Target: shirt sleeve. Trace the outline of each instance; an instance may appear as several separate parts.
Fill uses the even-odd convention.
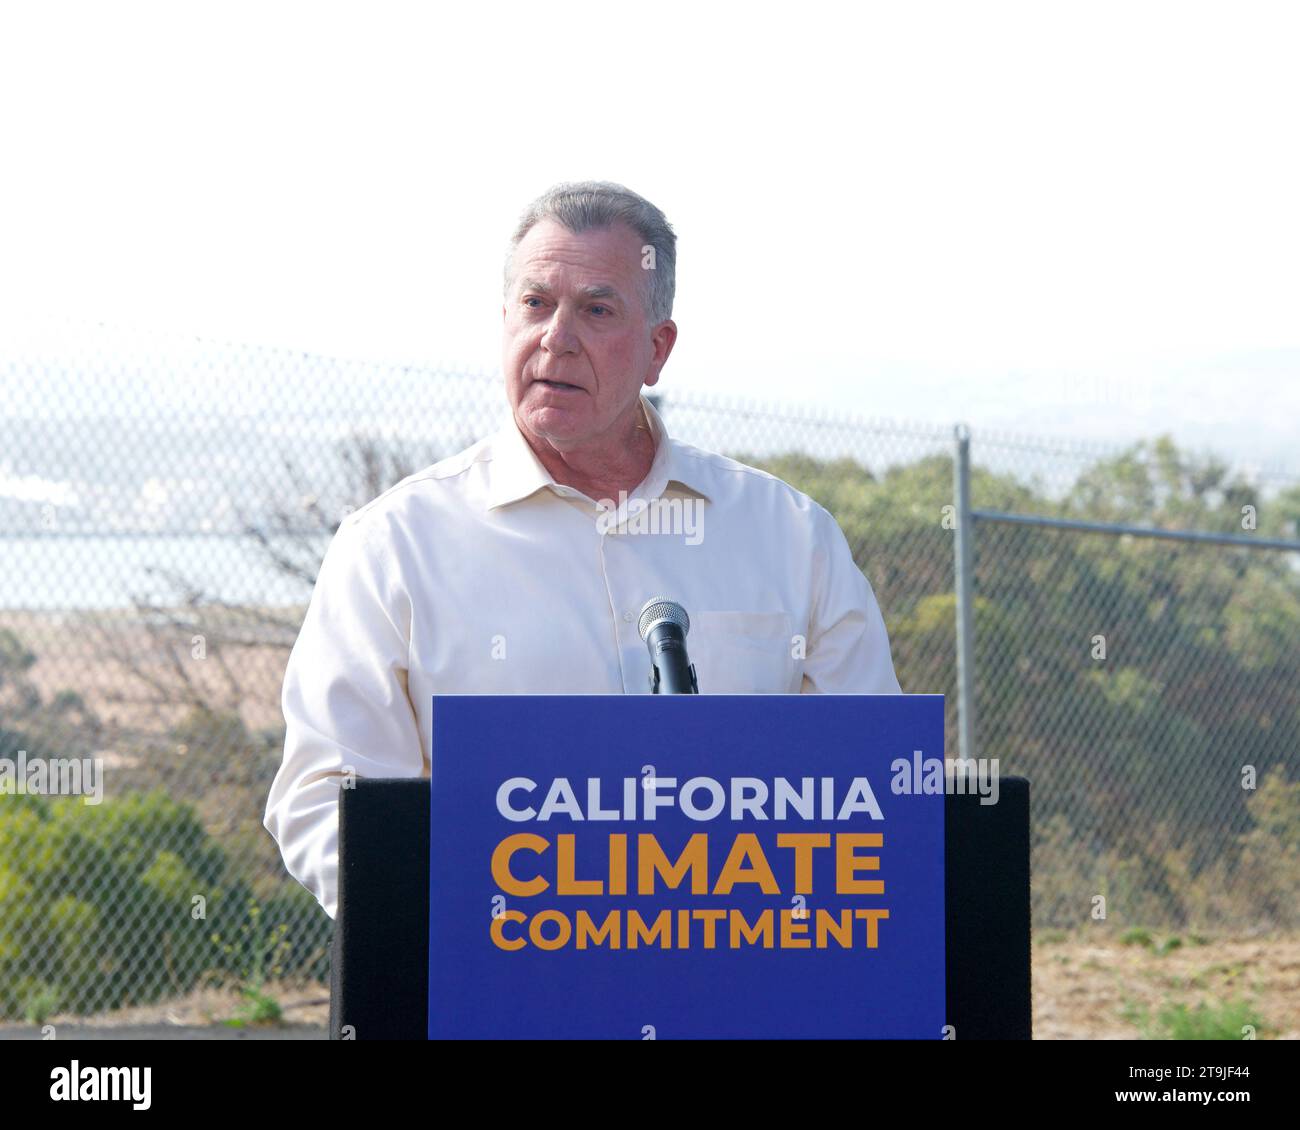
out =
[[[338,894],[338,806],[340,785],[351,777],[415,777],[423,775],[424,757],[417,718],[408,694],[410,603],[390,562],[391,556],[376,529],[377,517],[357,511],[340,526],[325,555],[302,627],[289,658],[282,693],[282,707],[286,725],[284,757],[270,790],[263,823],[278,844],[288,871],[314,895],[331,919],[336,915]]]
[[[822,506],[813,506],[818,524],[813,572],[814,590],[801,692],[829,694],[902,694],[894,669],[886,627],[871,586],[855,562],[845,536],[834,518]]]

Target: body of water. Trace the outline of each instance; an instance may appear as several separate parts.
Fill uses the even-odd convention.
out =
[[[271,562],[265,550],[247,538],[224,534],[207,536],[132,535],[0,536],[0,609],[46,611],[130,608],[137,598],[166,606],[180,602],[190,589],[227,602],[266,605],[305,603],[311,590]],[[312,551],[317,564],[329,542],[327,536],[303,547],[302,560],[309,564]]]

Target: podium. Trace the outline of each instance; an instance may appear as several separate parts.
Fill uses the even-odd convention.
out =
[[[433,780],[360,780],[340,793],[339,901],[332,952],[330,1036],[337,1039],[426,1039],[430,1036],[605,1035],[598,1012],[622,990],[637,1002],[609,1020],[617,1037],[644,1038],[634,1023],[644,1015],[655,1038],[758,1036],[853,1036],[855,1015],[874,1012],[862,1032],[892,1034],[882,1010],[903,1012],[924,997],[924,1020],[899,1019],[907,1038],[1020,1039],[1030,1038],[1029,788],[1022,778],[1000,778],[994,803],[971,791],[927,797],[928,827],[918,830],[921,798],[888,796],[908,780],[897,755],[906,748],[942,754],[942,699],[934,696],[712,696],[657,699],[650,696],[453,696],[435,701]],[[788,910],[759,945],[757,906],[786,902],[797,868],[776,863],[776,838],[803,829],[886,828],[885,847],[871,863],[829,848],[815,870],[806,856],[802,882],[819,882],[798,929],[808,938],[815,906],[817,943],[792,938]],[[743,838],[761,861],[760,835],[773,860],[765,889],[731,911],[743,927],[726,941],[724,910],[716,949],[686,933],[691,905],[726,906],[742,889],[719,885],[688,895],[686,846],[711,837],[710,876],[717,878],[726,849]],[[584,951],[556,942],[554,924],[575,907],[651,907],[665,928],[680,922],[683,934],[608,953],[609,931]],[[842,949],[827,888],[856,868],[859,876],[881,875],[889,898],[878,949]],[[635,849],[648,843],[661,864],[680,863],[674,885],[631,864],[632,883],[617,887],[582,841],[602,845],[620,836]],[[515,865],[531,886],[498,897],[518,922],[488,924],[486,877],[510,875],[499,851],[505,840],[533,843]],[[558,772],[587,783],[599,824],[574,806],[538,804]],[[653,756],[661,807],[654,824],[645,821],[643,780],[620,799],[616,786]],[[854,811],[843,786],[851,771],[880,797],[874,816]],[[548,907],[548,929],[530,934],[522,908]],[[730,805],[705,803],[724,788],[700,772],[734,783]],[[873,963],[883,972],[883,996],[863,994]],[[554,869],[568,836],[569,891]],[[431,853],[434,888],[433,979],[430,974]],[[907,964],[929,946],[939,954],[939,964]],[[927,835],[939,868],[925,866]],[[676,899],[670,912],[654,900],[666,893]],[[572,1000],[581,1017],[561,1016]],[[497,992],[511,1003],[493,1012]],[[908,939],[909,918],[923,934]],[[602,896],[576,900],[579,888]],[[791,1007],[815,999],[816,1010]]]

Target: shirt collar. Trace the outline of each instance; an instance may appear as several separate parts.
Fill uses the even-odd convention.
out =
[[[524,437],[511,413],[495,437],[489,473],[488,510],[527,498],[542,488],[562,489],[542,464]],[[643,395],[640,400],[655,441],[655,456],[646,478],[630,495],[651,498],[660,497],[671,483],[708,500],[701,473],[702,465],[698,460],[683,458],[682,445],[669,436],[661,416]]]

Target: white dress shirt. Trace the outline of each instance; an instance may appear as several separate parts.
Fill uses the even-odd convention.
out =
[[[820,504],[768,473],[670,438],[653,406],[642,398],[657,450],[646,480],[615,508],[553,481],[511,418],[498,433],[403,480],[346,518],[330,544],[286,672],[282,698],[286,729],[284,757],[270,792],[263,824],[277,841],[288,869],[334,917],[337,899],[338,789],[343,777],[429,777],[432,762],[432,697],[435,693],[648,694],[651,660],[637,628],[644,602],[662,596],[679,602],[689,613],[688,654],[697,671],[700,693],[899,693],[882,613],[836,522]]]

